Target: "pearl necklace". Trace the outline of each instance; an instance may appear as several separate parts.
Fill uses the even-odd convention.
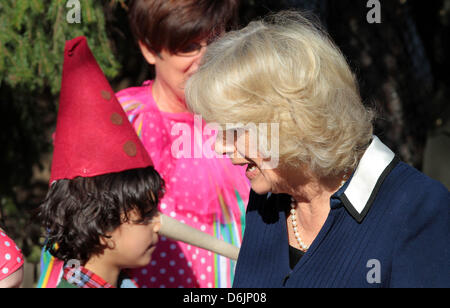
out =
[[[299,227],[297,221],[296,204],[294,199],[292,197],[291,200],[291,207],[290,214],[291,214],[289,218],[291,219],[291,223],[294,231],[294,235],[300,247],[303,251],[307,251],[309,249],[309,245],[304,244],[300,237],[299,231],[298,229]]]
[[[301,249],[302,250],[306,252],[309,248],[310,246],[305,244],[302,240],[299,233],[299,225],[297,221],[297,217],[296,208],[297,207],[295,199],[291,197],[291,205],[290,216],[289,216],[294,231],[294,235]],[[348,176],[344,176],[342,181],[338,190],[343,186],[348,178]]]

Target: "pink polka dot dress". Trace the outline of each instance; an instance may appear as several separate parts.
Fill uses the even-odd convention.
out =
[[[4,279],[22,267],[24,263],[24,259],[21,251],[15,243],[0,229],[0,281]]]
[[[188,113],[168,113],[159,111],[151,92],[152,80],[142,86],[125,89],[116,94],[118,98],[154,163],[156,169],[166,182],[166,193],[160,204],[160,211],[165,214],[182,222],[234,245],[240,246],[245,224],[245,208],[247,204],[250,187],[243,167],[233,166],[228,158],[212,155],[215,134],[199,116]],[[221,256],[197,247],[163,237],[161,237],[150,264],[143,268],[133,270],[133,275],[140,287],[190,288],[195,287],[207,288],[220,287],[231,287],[233,279],[235,262]]]

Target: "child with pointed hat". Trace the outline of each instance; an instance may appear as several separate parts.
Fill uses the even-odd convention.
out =
[[[108,82],[92,54],[84,37],[79,37],[65,43],[64,61],[61,92],[55,139],[49,193],[40,208],[40,216],[47,234],[46,247],[55,258],[54,262],[64,262],[64,273],[58,287],[107,288],[121,286],[121,272],[126,269],[145,266],[150,262],[152,253],[158,240],[160,224],[157,207],[164,190],[164,182],[154,168],[151,160],[132,127],[129,123]]]

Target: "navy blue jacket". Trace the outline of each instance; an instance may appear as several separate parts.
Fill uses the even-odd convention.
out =
[[[314,287],[450,287],[449,221],[450,193],[444,186],[397,159],[392,152],[375,137],[362,158],[355,172],[343,187],[330,198],[331,210],[321,230],[309,249],[292,270],[289,266],[289,255],[286,219],[289,210],[290,196],[281,194],[258,195],[252,191],[247,209],[246,226],[242,245],[237,263],[233,287],[241,288]]]

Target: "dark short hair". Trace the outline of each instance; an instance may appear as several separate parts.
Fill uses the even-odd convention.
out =
[[[132,221],[138,224],[156,215],[158,204],[164,193],[164,181],[153,167],[148,167],[90,177],[78,177],[70,180],[66,179],[59,180],[52,184],[44,202],[40,207],[38,216],[41,220],[46,232],[47,240],[45,246],[52,255],[66,262],[72,259],[80,261],[83,265],[94,255],[101,254],[106,247],[101,241],[101,237],[107,237],[107,233],[113,231],[125,222],[130,221],[129,214],[134,209],[140,217],[140,221]]]
[[[164,49],[173,54],[178,52],[194,41],[206,39],[210,40],[219,33],[231,29],[237,24],[237,20],[239,0],[132,0],[129,6],[129,21],[131,30],[136,40],[140,41],[146,45],[148,49],[158,53]]]

